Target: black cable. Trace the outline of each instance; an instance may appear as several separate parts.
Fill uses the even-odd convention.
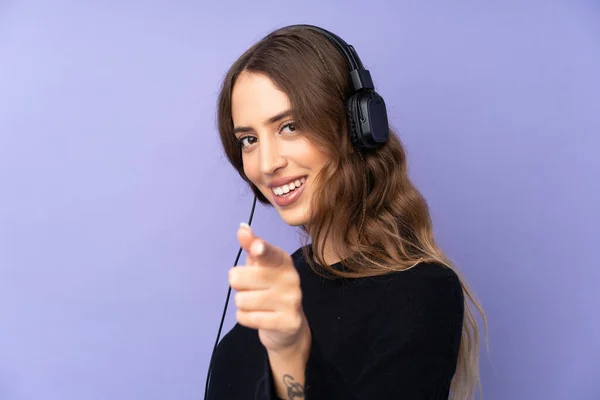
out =
[[[204,399],[206,400],[208,394],[209,382],[211,375],[213,360],[219,341],[228,305],[230,297],[231,291],[231,286],[229,286],[227,294],[224,308],[221,320],[216,339],[211,356],[205,384],[205,392]],[[248,222],[248,225],[251,225],[253,218],[257,199],[256,195],[254,198],[250,215]],[[243,249],[240,247],[236,258],[234,263],[234,267],[238,266],[237,265]]]

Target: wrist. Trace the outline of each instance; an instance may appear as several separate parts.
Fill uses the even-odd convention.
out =
[[[292,345],[276,350],[268,350],[267,352],[270,359],[288,360],[293,359],[300,360],[305,364],[309,355],[312,342],[312,333],[305,318],[303,325],[299,333],[297,338]]]
[[[298,337],[294,340],[291,345],[281,348],[276,351],[267,351],[275,389],[278,396],[283,399],[290,399],[299,397],[304,399],[304,388],[306,367],[312,342],[312,335],[306,319],[304,319],[303,325],[298,333]]]

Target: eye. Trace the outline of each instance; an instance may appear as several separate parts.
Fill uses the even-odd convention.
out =
[[[287,130],[288,133],[293,133],[297,130],[294,122],[292,121],[290,121],[282,126],[280,132],[283,132]]]
[[[238,141],[239,143],[242,148],[246,148],[250,146],[251,144],[256,143],[257,138],[253,136],[244,136],[238,139]]]

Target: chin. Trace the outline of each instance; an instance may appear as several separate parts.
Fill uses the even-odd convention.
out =
[[[306,217],[305,213],[297,213],[290,210],[286,210],[284,211],[278,210],[279,215],[286,224],[290,226],[299,226],[306,225],[307,221],[307,217]]]
[[[277,212],[283,221],[286,225],[297,227],[305,225],[309,222],[309,211],[307,207],[302,200],[304,199],[299,199],[299,202],[291,206],[282,208],[277,205],[272,198],[272,194],[271,194],[269,189],[265,189],[270,193],[265,193],[265,190],[261,190],[271,205]]]
[[[298,227],[299,226],[306,225],[309,219],[309,214],[307,209],[301,204],[296,205],[296,207],[290,208],[279,208],[276,204],[272,206],[275,208],[283,222],[290,226]]]

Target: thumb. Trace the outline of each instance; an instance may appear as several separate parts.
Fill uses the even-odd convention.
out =
[[[277,247],[270,244],[259,237],[255,236],[250,226],[245,223],[241,223],[238,232],[238,240],[241,246],[246,252],[248,255],[247,265],[252,265],[271,266],[275,267],[289,264],[288,263],[288,258],[291,263],[291,259],[285,251]]]

